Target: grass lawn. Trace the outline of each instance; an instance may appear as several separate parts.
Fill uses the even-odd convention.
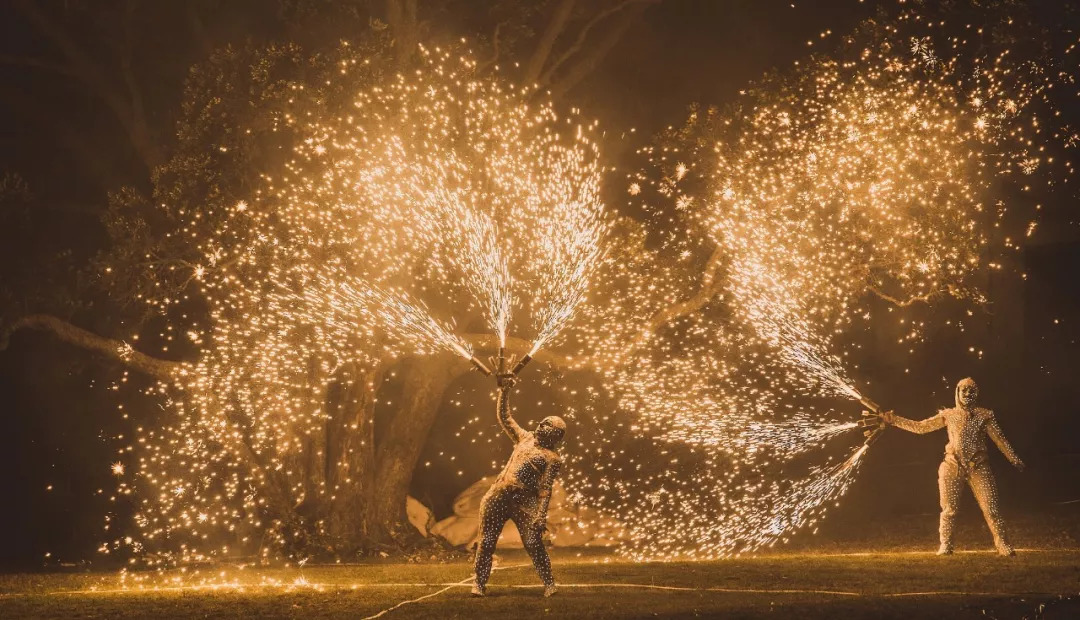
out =
[[[946,617],[969,618],[1034,618],[1042,605],[1043,618],[1080,618],[1080,549],[1021,550],[1016,558],[1000,558],[988,552],[970,552],[940,559],[928,552],[838,553],[791,553],[707,562],[640,563],[621,561],[595,551],[554,550],[554,566],[562,590],[552,599],[542,599],[537,578],[520,550],[501,553],[485,599],[470,599],[465,581],[472,575],[468,560],[450,563],[323,566],[275,570],[249,569],[232,573],[243,587],[120,590],[116,574],[0,574],[0,618],[40,617],[93,618],[261,617],[270,618],[367,617],[410,599],[436,594],[385,613],[382,618],[422,618],[527,616],[627,618],[722,615],[729,618]],[[260,586],[270,579],[287,585]]]

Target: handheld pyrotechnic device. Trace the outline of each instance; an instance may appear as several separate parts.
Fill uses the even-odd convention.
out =
[[[859,426],[867,429],[863,433],[866,438],[864,444],[864,448],[873,444],[880,436],[887,426],[881,415],[882,414],[881,407],[875,402],[867,397],[860,394],[857,400],[869,410],[863,412],[864,418],[859,422]],[[874,415],[870,415],[871,411]]]
[[[492,371],[477,358],[474,356],[470,356],[469,360],[473,365],[476,369],[486,376],[491,376]]]
[[[491,358],[492,363],[497,367],[499,374],[507,374],[518,375],[533,358],[531,352],[524,355],[514,363],[514,356],[507,356],[504,347],[500,347],[498,357],[496,358]],[[510,367],[509,372],[506,368]]]
[[[516,375],[520,373],[524,368],[532,359],[532,354],[525,354],[515,365],[512,370],[512,374]]]
[[[508,373],[507,367],[511,367],[509,374],[518,375],[533,358],[531,352],[524,355],[514,363],[513,357],[506,354],[505,347],[500,347],[497,358],[490,358],[490,360],[497,369],[498,374],[503,375]],[[474,363],[479,363],[474,357]],[[490,374],[490,370],[489,372],[484,374]]]

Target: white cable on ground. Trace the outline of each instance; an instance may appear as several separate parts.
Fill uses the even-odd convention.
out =
[[[473,577],[469,577],[461,581],[447,586],[435,592],[413,599],[402,601],[389,608],[383,610],[373,615],[363,618],[363,620],[373,620],[389,613],[405,605],[418,602],[438,595],[460,585],[466,585],[473,580]]]
[[[391,607],[381,611],[373,615],[365,617],[361,620],[373,620],[407,604],[414,603],[439,595],[453,588],[470,584],[474,579],[473,575],[463,580],[447,586],[435,592],[413,599],[402,601]],[[495,570],[517,568],[528,566],[525,564],[521,564],[503,567],[495,567]]]

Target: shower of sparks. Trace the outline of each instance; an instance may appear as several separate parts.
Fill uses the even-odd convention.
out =
[[[302,174],[310,182],[291,188],[300,204],[321,203],[324,196],[342,200],[342,207],[377,213],[377,230],[392,225],[431,279],[451,285],[456,280],[463,281],[490,329],[504,345],[514,312],[524,302],[533,318],[532,329],[537,350],[565,328],[589,286],[607,224],[599,197],[600,167],[593,135],[596,123],[585,125],[574,113],[561,119],[550,104],[528,104],[529,90],[508,90],[492,79],[463,81],[473,64],[466,60],[455,71],[446,57],[434,60],[428,73],[415,79],[402,78],[390,89],[373,89],[358,96],[353,108],[370,123],[349,116],[332,124],[314,123],[302,153],[321,175]],[[339,279],[349,272],[335,271],[331,277]]]
[[[814,528],[852,485],[867,447],[822,462],[857,425],[828,406],[835,398],[860,398],[851,376],[859,369],[843,347],[860,328],[882,325],[883,311],[952,298],[980,302],[979,274],[993,267],[994,253],[1020,247],[991,233],[1007,216],[996,187],[1023,175],[1023,185],[1056,164],[1043,146],[1057,138],[1046,98],[1053,82],[1073,83],[1070,72],[1048,76],[1037,66],[1012,62],[1007,54],[973,63],[967,41],[938,41],[909,15],[865,48],[802,64],[793,74],[748,92],[739,109],[716,120],[706,153],[665,147],[645,150],[662,174],[631,174],[628,196],[671,206],[645,205],[664,225],[604,215],[594,124],[557,116],[550,104],[525,103],[532,94],[473,77],[474,63],[435,53],[422,71],[364,87],[344,105],[297,86],[275,129],[298,138],[281,174],[263,176],[263,190],[234,205],[215,236],[203,241],[204,257],[196,274],[211,305],[213,323],[190,340],[205,343],[200,361],[155,393],[168,404],[160,426],[140,430],[137,480],[120,482],[123,495],[137,490],[139,539],[114,541],[103,550],[153,550],[163,566],[243,553],[272,558],[300,537],[331,536],[327,522],[300,511],[344,501],[348,458],[312,467],[327,455],[327,385],[356,381],[340,372],[416,352],[447,350],[469,358],[477,322],[503,343],[512,333],[526,333],[534,351],[557,348],[565,372],[587,370],[592,384],[552,387],[569,422],[565,484],[571,500],[588,508],[595,524],[617,523],[623,552],[634,558],[706,558],[753,552]],[[485,392],[468,424],[480,430],[492,422]],[[925,322],[913,322],[897,342],[906,350],[921,339]],[[715,253],[718,268],[703,274],[701,257]],[[341,65],[367,80],[361,59]],[[513,324],[519,312],[532,318],[528,327]],[[705,286],[708,300],[691,298]]]
[[[911,13],[881,32],[878,40],[839,59],[818,59],[746,93],[735,113],[707,118],[714,143],[694,154],[670,145],[643,150],[659,173],[630,175],[630,196],[643,195],[647,186],[669,207],[657,215],[686,221],[690,238],[669,238],[666,255],[689,261],[712,250],[693,236],[699,230],[722,253],[717,298],[705,310],[645,335],[650,363],[620,357],[615,343],[609,356],[621,365],[604,365],[608,389],[636,419],[631,429],[654,443],[653,463],[632,460],[628,468],[622,449],[589,448],[579,459],[588,476],[569,469],[582,496],[599,496],[610,515],[625,515],[630,534],[623,550],[633,557],[715,557],[750,551],[786,541],[799,529],[811,529],[848,490],[868,447],[863,444],[839,465],[814,466],[806,463],[837,437],[857,438],[856,423],[821,408],[823,401],[862,398],[850,373],[857,369],[845,346],[861,329],[883,330],[882,320],[899,316],[906,331],[896,340],[906,351],[921,339],[926,322],[905,317],[905,308],[947,301],[981,303],[980,277],[996,265],[994,256],[1020,247],[996,232],[1008,218],[1002,188],[1011,183],[1026,192],[1036,171],[1046,173],[1048,184],[1073,168],[1050,155],[1071,135],[1053,122],[1053,85],[1076,85],[1070,71],[1051,74],[1041,64],[1014,62],[1008,52],[980,59],[974,41],[921,35],[934,27]],[[673,270],[638,283],[626,277],[627,305],[599,317],[622,313],[639,322],[685,299],[703,282]],[[1026,225],[1039,207],[1021,197],[1009,205]],[[918,50],[901,43],[914,30],[920,32]],[[658,298],[635,313],[629,299]],[[953,55],[933,53],[935,44]],[[592,454],[617,453],[608,460]]]
[[[309,313],[294,317],[297,322],[316,321],[332,326],[339,332],[358,331],[364,323],[377,322],[390,332],[407,342],[415,344],[419,353],[431,353],[439,349],[451,351],[469,360],[473,354],[471,346],[455,334],[452,325],[444,325],[435,318],[422,300],[412,298],[405,292],[361,285],[359,289],[345,282],[334,283],[320,276],[319,285],[304,292],[305,301],[324,313],[313,316]]]
[[[691,554],[695,557],[730,557],[787,543],[795,533],[805,529],[815,532],[830,507],[834,506],[854,481],[866,447],[862,446],[856,450],[842,463],[814,467],[802,478],[786,478],[779,476],[757,478],[735,497],[725,497],[721,502],[688,488],[665,492],[659,502],[642,502],[637,509],[642,513],[639,518],[629,520],[632,539],[636,542],[625,549],[628,556],[637,559],[676,559]],[[686,533],[670,529],[655,528],[655,520],[658,515],[687,521],[698,541],[691,550],[686,548]],[[687,510],[694,516],[678,515]],[[642,530],[640,524],[651,524]]]
[[[303,505],[331,506],[348,500],[350,451],[369,449],[361,444],[340,450],[330,445],[330,385],[353,391],[358,370],[406,356],[447,351],[470,359],[477,330],[505,342],[518,312],[533,323],[519,328],[535,351],[557,339],[583,302],[602,257],[602,240],[610,224],[599,197],[601,169],[595,140],[596,124],[582,121],[576,111],[563,117],[529,90],[509,90],[499,77],[477,78],[473,60],[425,50],[422,70],[406,76],[372,78],[361,58],[342,62],[344,84],[355,71],[357,91],[335,98],[295,84],[274,129],[295,139],[279,173],[264,173],[260,191],[231,205],[221,226],[203,244],[204,258],[193,272],[211,306],[212,325],[188,340],[205,343],[201,358],[173,381],[154,390],[168,402],[160,425],[139,430],[140,455],[137,480],[120,484],[122,494],[138,490],[140,539],[113,541],[104,551],[138,547],[148,562],[163,566],[236,553],[278,554],[301,536],[334,537],[326,519],[307,523],[295,513]],[[333,449],[337,460],[321,466]]]

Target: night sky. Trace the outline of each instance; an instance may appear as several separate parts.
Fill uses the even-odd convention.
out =
[[[1080,329],[1080,228],[1076,228],[1076,188],[1056,193],[1047,206],[1051,225],[1018,258],[1029,278],[1020,283],[1003,276],[990,283],[995,300],[980,337],[988,354],[974,361],[959,340],[945,334],[915,358],[912,372],[903,373],[912,360],[880,359],[864,369],[876,399],[910,418],[922,418],[951,403],[954,382],[970,374],[982,384],[982,400],[997,412],[1003,429],[1029,467],[1022,476],[993,455],[1007,516],[1024,513],[1080,522],[1080,383],[1077,379]],[[30,216],[3,212],[3,318],[87,291],[74,272],[108,241],[99,219],[108,192],[125,183],[146,184],[145,168],[91,86],[38,65],[9,61],[16,58],[56,59],[56,47],[8,0],[0,4],[0,87],[0,174],[16,173],[27,183],[34,207]],[[31,569],[56,562],[100,561],[96,554],[114,482],[109,467],[135,424],[149,417],[155,404],[130,389],[112,390],[122,371],[118,366],[39,332],[19,332],[0,356],[0,415],[8,444],[0,453],[0,493],[6,507],[0,521],[8,539],[0,548],[0,565]],[[785,68],[876,13],[875,3],[858,1],[666,0],[649,8],[596,70],[566,96],[617,138],[605,147],[618,166],[633,165],[632,151],[665,126],[682,123],[689,103],[723,105],[765,72]],[[178,111],[186,69],[205,55],[207,41],[217,46],[247,40],[287,40],[298,35],[266,7],[275,3],[247,0],[202,2],[202,25],[194,26],[182,0],[140,3],[134,35],[136,74],[143,85],[147,114],[165,142]],[[860,528],[869,535],[881,522],[933,521],[938,508],[935,475],[945,439],[892,432],[875,448],[853,490],[822,531],[836,534]],[[100,58],[109,58],[122,36],[114,20],[121,3],[49,2],[40,3]],[[488,471],[491,454],[465,456],[463,477],[418,468],[412,492],[444,517],[456,492]],[[108,299],[82,298],[65,317],[90,330],[115,330]],[[421,463],[453,443],[449,438],[469,414],[448,407],[437,422]],[[1057,2],[1043,2],[1034,11],[1046,19],[1058,19]],[[966,516],[976,517],[974,504],[966,497]],[[922,481],[914,486],[900,482],[908,477]],[[123,420],[117,405],[132,413]],[[638,137],[621,137],[632,127]],[[1066,110],[1080,121],[1080,110]]]

